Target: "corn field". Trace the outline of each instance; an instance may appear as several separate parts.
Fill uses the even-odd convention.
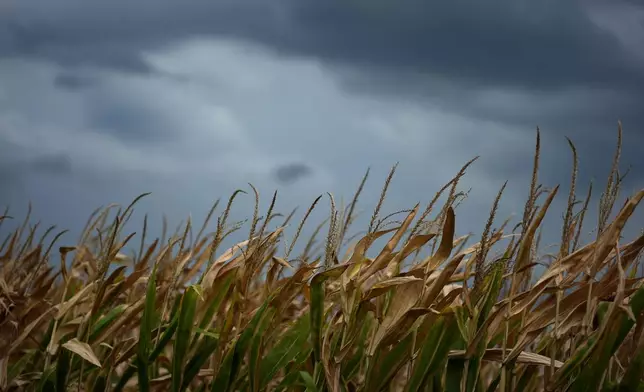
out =
[[[577,152],[570,142],[574,159],[568,196],[557,186],[547,189],[539,184],[540,140],[538,134],[530,190],[521,219],[513,228],[508,221],[492,229],[505,184],[494,201],[478,242],[456,236],[457,206],[464,198],[457,185],[474,159],[466,164],[428,204],[382,217],[381,210],[395,167],[390,172],[367,230],[351,237],[355,209],[369,172],[348,207],[338,209],[332,195],[319,196],[296,226],[296,235],[285,239],[284,228],[295,215],[282,217],[274,211],[275,195],[264,218],[259,216],[259,194],[251,184],[256,206],[248,225],[229,224],[229,212],[239,192],[235,192],[218,216],[216,203],[195,237],[191,221],[172,235],[151,239],[145,222],[139,235],[122,232],[141,196],[125,209],[104,208],[93,213],[77,246],[61,246],[52,228],[41,235],[28,219],[5,239],[0,250],[0,390],[7,391],[324,391],[332,392],[413,391],[644,391],[644,282],[638,271],[644,246],[644,234],[629,242],[622,238],[622,230],[644,196],[644,189],[629,196],[625,204],[616,206],[621,180],[618,170],[622,128],[610,176],[600,199],[594,240],[581,243],[584,219],[591,206],[592,187],[577,200]],[[567,197],[560,244],[547,264],[538,252],[541,224],[556,197]],[[311,212],[329,199],[330,217],[317,225],[312,238],[299,238]],[[223,240],[245,227],[249,239],[227,250],[220,249]],[[136,242],[139,251],[135,257],[124,256],[121,249]],[[217,222],[216,231],[207,235],[204,228],[214,215]],[[380,250],[372,247],[378,240],[384,244]],[[323,237],[321,248],[316,248],[317,237]],[[0,224],[9,218],[6,211]]]

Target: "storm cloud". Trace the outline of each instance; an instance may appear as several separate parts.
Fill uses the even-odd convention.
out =
[[[311,174],[312,170],[309,166],[304,163],[292,163],[283,165],[276,168],[275,175],[278,181],[283,184],[290,184],[295,182]]]
[[[624,17],[644,12],[635,2],[617,1],[608,11],[602,2],[570,0],[523,1],[493,0],[484,4],[471,0],[432,2],[421,0],[329,0],[276,0],[269,2],[250,0],[189,1],[181,4],[168,1],[114,1],[99,6],[76,0],[63,0],[54,4],[40,0],[10,1],[0,17],[0,56],[45,59],[71,68],[96,67],[146,74],[155,71],[145,53],[168,49],[196,37],[220,37],[258,43],[281,55],[314,58],[333,68],[341,85],[353,93],[393,95],[430,104],[471,117],[515,124],[523,128],[540,123],[545,131],[583,133],[590,127],[605,128],[621,119],[641,135],[639,124],[644,123],[641,107],[644,101],[644,61],[638,50],[638,41],[628,37],[643,35],[641,20]],[[125,127],[139,125],[130,113],[123,113]],[[58,81],[63,85],[70,77]]]
[[[63,0],[55,4],[41,0],[9,1],[3,13],[3,30],[0,52],[5,56],[39,56],[70,65],[93,64],[141,72],[150,70],[141,53],[203,35],[237,37],[263,43],[282,53],[310,56],[368,68],[436,75],[478,85],[515,86],[541,90],[577,85],[637,89],[644,80],[641,69],[617,38],[591,20],[592,3],[569,0],[524,1],[494,0],[484,4],[471,0],[459,0],[448,2],[429,2],[421,0],[331,1],[307,0],[277,0],[269,3],[253,0],[190,1],[180,4],[168,1],[116,1],[99,5],[71,0]]]
[[[574,139],[581,159],[580,182],[603,182],[608,173],[619,118],[625,126],[624,163],[634,166],[624,185],[626,194],[643,185],[641,147],[644,140],[644,60],[640,49],[644,41],[644,7],[635,1],[547,0],[538,2],[509,0],[436,2],[420,0],[190,0],[179,3],[162,0],[113,1],[94,4],[79,0],[9,0],[0,4],[0,146],[3,157],[0,179],[7,189],[22,189],[21,194],[3,191],[1,203],[19,203],[29,198],[43,205],[50,220],[74,219],[109,201],[126,202],[146,190],[156,192],[148,208],[159,216],[162,211],[178,221],[189,212],[206,212],[213,199],[252,181],[264,195],[288,184],[288,192],[281,192],[283,205],[306,204],[326,190],[348,197],[368,166],[383,179],[393,163],[401,162],[387,206],[395,211],[427,199],[469,159],[481,155],[463,186],[475,189],[465,204],[463,231],[478,230],[498,188],[509,178],[503,214],[520,211],[530,172],[536,127],[542,131],[542,181],[550,185],[567,182],[572,158],[564,134]],[[363,198],[367,204],[376,202],[379,183]],[[548,224],[557,224],[561,212],[557,210]]]

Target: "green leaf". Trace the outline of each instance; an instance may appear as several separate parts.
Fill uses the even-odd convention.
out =
[[[190,383],[198,374],[201,368],[216,349],[219,343],[219,339],[208,336],[206,339],[201,342],[197,351],[193,357],[188,362],[185,368],[183,378],[182,389],[186,389]]]
[[[312,392],[317,392],[318,390],[316,386],[315,382],[313,378],[308,372],[304,371],[300,371],[299,373],[306,387],[306,390]]]
[[[498,298],[502,284],[505,264],[502,262],[497,262],[492,268],[491,272],[484,280],[484,295],[480,301],[480,306],[476,315],[477,335],[481,328],[486,328],[485,323],[491,310]],[[482,338],[475,343],[473,356],[468,361],[467,384],[466,391],[470,392],[476,390],[479,379],[479,374],[481,366],[482,358],[485,352],[487,337],[487,331],[483,330]]]
[[[480,310],[477,315],[477,330],[481,328],[486,320],[499,295],[503,280],[504,268],[505,264],[502,262],[498,262],[492,267],[492,271],[484,280],[484,286],[485,294],[481,303]]]
[[[449,359],[447,364],[445,390],[447,392],[461,392],[461,385],[464,369],[466,363],[464,359],[460,358],[452,358],[454,359]]]
[[[321,358],[321,338],[322,322],[324,310],[324,292],[323,281],[312,281],[310,289],[310,299],[311,297],[310,310],[311,336],[313,347],[314,358],[316,362],[320,362]]]
[[[518,380],[516,384],[516,390],[519,391],[526,390],[531,382],[535,379],[539,372],[539,368],[535,366],[526,367],[521,376]]]
[[[273,298],[269,298],[264,303],[257,311],[234,345],[225,357],[217,375],[214,380],[211,387],[211,392],[222,392],[227,391],[237,376],[241,362],[246,354],[250,343],[260,322],[269,306],[270,302]]]
[[[640,339],[640,342],[636,351],[637,354],[632,358],[627,370],[624,376],[619,385],[618,391],[620,392],[633,391],[637,390],[639,384],[644,373],[644,339]]]
[[[147,362],[151,345],[151,335],[156,315],[155,302],[156,304],[156,279],[157,265],[155,264],[149,277],[146,292],[145,305],[141,319],[141,323],[139,333],[138,355],[145,364]]]
[[[153,363],[161,353],[172,338],[176,331],[178,327],[179,323],[179,314],[176,314],[170,323],[167,328],[161,336],[151,353],[148,360],[148,363]]]
[[[214,332],[211,330],[204,330],[200,328],[196,327],[198,328],[195,328],[195,336],[199,335],[203,335],[206,337],[217,339],[221,336],[218,333]]]
[[[232,367],[234,352],[234,346],[224,358],[218,372],[216,377],[213,382],[211,386],[211,392],[227,391],[231,381]]]
[[[559,370],[555,374],[555,382],[553,387],[557,387],[566,384],[575,372],[579,369],[586,359],[589,351],[595,343],[597,336],[591,335],[584,343],[581,347],[579,347],[573,356],[569,358]]]
[[[7,384],[10,385],[15,378],[22,374],[23,371],[30,363],[36,356],[39,352],[35,350],[23,354],[21,358],[8,368],[7,377]]]
[[[588,366],[583,367],[582,372],[573,384],[571,391],[582,391],[585,385],[598,385],[610,359],[621,345],[635,323],[625,312],[620,311],[616,316],[607,321],[609,324],[603,336],[599,336],[590,350]],[[644,287],[641,287],[633,296],[629,304],[634,315],[640,315],[644,310]]]
[[[37,392],[56,392],[56,385],[54,381],[55,374],[55,370],[53,366],[51,366],[44,372],[40,381],[37,388]]]
[[[65,392],[67,389],[67,380],[69,372],[71,360],[71,351],[61,348],[60,346],[58,359],[56,365],[56,391],[61,392]]]
[[[174,313],[175,315],[161,336],[148,359],[148,363],[153,363],[161,353],[172,338],[178,326],[179,317],[179,313]],[[137,371],[137,367],[130,365],[125,371],[119,380],[114,390],[116,392],[121,392],[129,380]]]
[[[259,371],[259,366],[261,359],[261,348],[263,337],[272,320],[274,313],[274,309],[269,309],[267,316],[263,317],[254,335],[250,345],[249,366],[249,373],[250,387],[252,392],[259,392],[259,386],[261,373]]]
[[[197,329],[199,332],[208,330],[214,316],[219,309],[220,305],[226,297],[233,281],[234,275],[230,274],[232,275],[225,279],[221,286],[222,287],[217,287],[215,296],[211,299],[209,299],[209,303],[208,307],[201,320]],[[191,348],[198,343],[201,338],[196,335],[191,344]]]
[[[97,391],[104,391],[108,390],[107,385],[107,378],[105,374],[104,373],[100,373],[96,379],[92,390]]]
[[[341,369],[343,379],[349,380],[359,371],[361,362],[364,361],[367,344],[368,335],[371,330],[371,323],[373,319],[372,313],[367,313],[366,317],[361,320],[362,328],[358,337],[357,336],[358,341],[355,354],[344,363]]]
[[[407,391],[412,392],[421,391],[423,387],[432,376],[441,369],[447,359],[447,355],[453,342],[458,336],[459,332],[454,318],[444,316],[437,319],[431,330],[422,344],[419,355],[415,360],[411,378],[407,386]]]
[[[378,391],[391,381],[398,371],[411,357],[412,352],[413,334],[409,333],[405,338],[393,346],[393,348],[385,353],[383,348],[377,349],[376,354],[371,358],[371,362],[367,371],[367,379],[364,391]]]
[[[321,341],[322,321],[324,314],[324,301],[325,293],[324,282],[331,277],[338,277],[350,267],[349,263],[330,268],[325,271],[318,273],[312,277],[310,285],[310,295],[311,301],[310,306],[311,328],[311,336],[315,361],[320,363],[321,357]]]
[[[112,309],[104,316],[95,323],[88,339],[89,343],[93,343],[98,336],[107,328],[127,309],[127,305],[119,305]]]
[[[310,359],[312,352],[310,348],[305,351],[299,353],[297,357],[285,367],[287,373],[281,382],[275,387],[275,391],[288,391],[293,390],[294,383],[295,385],[300,378],[299,371],[304,365],[306,361]]]
[[[304,315],[298,319],[292,327],[283,335],[281,339],[264,357],[260,365],[260,377],[259,390],[263,389],[272,380],[279,370],[283,368],[290,362],[310,350],[307,340],[309,335],[310,325],[310,317]]]
[[[183,369],[186,354],[190,343],[198,294],[197,290],[192,286],[188,287],[183,296],[179,317],[177,333],[174,342],[172,364],[172,392],[181,392]]]
[[[156,284],[157,264],[155,263],[149,276],[146,291],[145,305],[141,320],[139,332],[138,353],[137,357],[138,377],[138,387],[140,391],[147,392],[150,390],[149,379],[149,353],[151,345],[152,335],[152,330],[154,326],[156,315],[156,311],[155,307],[156,301]]]

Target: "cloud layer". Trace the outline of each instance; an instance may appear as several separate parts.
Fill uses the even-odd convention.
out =
[[[462,231],[480,231],[495,194],[506,179],[510,181],[501,215],[520,211],[528,184],[536,125],[543,131],[542,179],[548,186],[568,181],[571,160],[564,134],[572,137],[580,151],[582,184],[594,177],[600,184],[608,174],[618,118],[624,122],[626,142],[622,160],[634,166],[625,184],[626,194],[642,186],[640,145],[644,140],[644,58],[638,49],[644,41],[644,10],[637,2],[618,1],[609,6],[601,2],[564,0],[539,2],[496,0],[483,4],[470,0],[445,2],[338,0],[234,0],[172,2],[143,0],[132,2],[118,0],[99,5],[78,1],[11,0],[0,5],[0,154],[0,202],[24,209],[29,198],[46,221],[79,227],[93,207],[114,201],[126,203],[141,192],[154,191],[145,208],[154,215],[168,214],[175,223],[189,214],[204,214],[212,201],[252,181],[266,199],[276,187],[286,214],[293,204],[304,206],[326,190],[348,199],[368,166],[372,168],[373,182],[364,197],[367,207],[377,201],[380,183],[393,163],[401,162],[386,208],[392,211],[425,202],[473,156],[482,155],[463,183],[474,190],[462,208]],[[549,225],[558,225],[565,196],[560,196]],[[238,209],[250,211],[250,196]]]

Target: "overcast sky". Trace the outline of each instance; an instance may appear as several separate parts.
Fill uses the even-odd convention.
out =
[[[462,181],[463,190],[472,189],[469,199],[457,210],[457,232],[480,232],[497,190],[508,180],[499,220],[512,213],[520,214],[529,185],[536,126],[542,128],[542,181],[546,186],[563,185],[547,221],[548,239],[556,242],[567,195],[571,156],[564,135],[575,141],[581,158],[579,196],[584,197],[590,179],[595,178],[598,191],[606,181],[615,144],[618,118],[624,125],[623,167],[632,166],[618,203],[643,186],[644,141],[644,7],[638,1],[508,0],[269,0],[116,0],[108,1],[66,0],[1,0],[0,5],[0,205],[11,204],[14,216],[23,218],[27,200],[33,201],[35,217],[77,232],[93,208],[113,202],[126,204],[142,192],[154,192],[140,205],[137,220],[147,211],[156,222],[164,212],[175,225],[190,214],[200,223],[212,202],[251,182],[261,190],[264,211],[275,188],[279,191],[278,208],[285,213],[298,204],[303,211],[316,196],[327,191],[348,200],[368,167],[372,171],[363,199],[363,208],[372,208],[391,165],[401,162],[384,210],[390,212],[424,203],[472,157],[481,156]],[[252,195],[242,195],[234,213],[238,219],[252,216]],[[642,208],[630,230],[635,234],[642,226]],[[325,199],[317,218],[329,212]]]

